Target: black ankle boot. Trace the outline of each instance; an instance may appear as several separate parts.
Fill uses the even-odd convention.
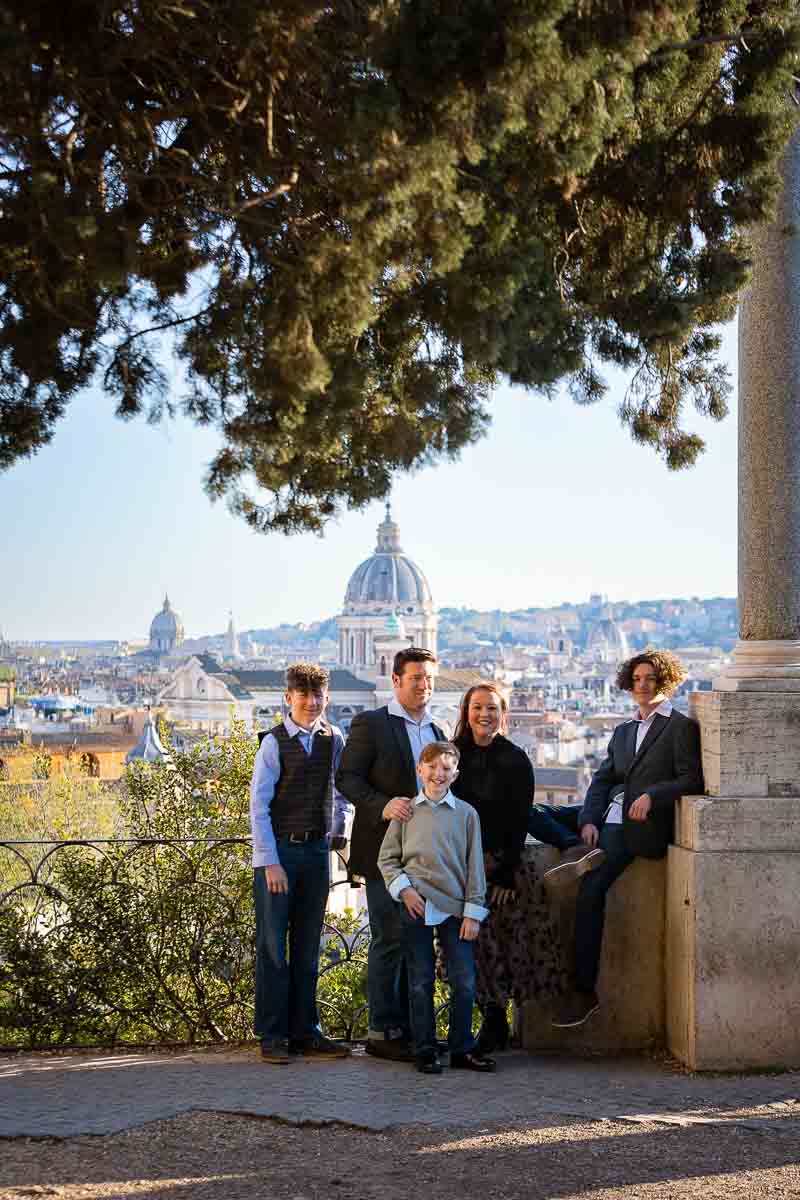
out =
[[[475,1046],[475,1052],[481,1055],[486,1055],[498,1050],[503,1050],[507,1048],[509,1040],[509,1031],[505,1007],[495,1003],[490,1003],[481,1007],[483,1019],[477,1038]]]

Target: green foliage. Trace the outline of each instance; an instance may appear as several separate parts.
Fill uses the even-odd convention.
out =
[[[464,0],[316,5],[305,0],[84,3],[65,20],[64,5],[6,5],[0,18],[0,468],[48,443],[71,397],[99,372],[123,419],[142,413],[155,422],[179,404],[195,421],[216,426],[223,440],[205,484],[257,529],[319,529],[343,502],[356,508],[386,493],[392,472],[455,455],[487,428],[489,390],[500,379],[547,391],[565,377],[578,400],[591,403],[604,393],[603,363],[634,372],[621,419],[675,468],[691,463],[703,444],[683,429],[687,402],[716,419],[724,416],[728,387],[713,326],[731,316],[749,264],[743,230],[768,215],[777,192],[777,160],[793,125],[792,93],[800,39],[795,0],[556,0]],[[170,400],[159,359],[169,335],[185,370],[186,392]]]
[[[46,780],[50,778],[52,771],[52,756],[47,752],[43,750],[34,755],[32,773],[34,780]]]
[[[230,738],[211,739],[182,754],[171,748],[169,764],[133,764],[119,800],[117,830],[123,840],[107,843],[27,848],[28,868],[13,849],[0,850],[0,1042],[12,1045],[225,1041],[250,1038],[254,990],[252,876],[248,815],[248,789],[256,746],[239,723]],[[355,915],[328,916],[321,962],[320,1000],[325,1028],[350,1037],[364,1003],[365,944]],[[58,836],[52,803],[47,810],[50,837]],[[87,831],[72,826],[62,832],[87,837]],[[84,778],[77,780],[87,790],[98,786]],[[5,834],[32,831],[5,828]]]

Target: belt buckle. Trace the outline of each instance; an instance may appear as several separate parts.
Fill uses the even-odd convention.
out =
[[[302,834],[289,834],[288,839],[290,843],[299,844],[306,844],[310,837],[309,831]]]

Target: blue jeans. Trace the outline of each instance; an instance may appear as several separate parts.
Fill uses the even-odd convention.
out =
[[[404,934],[398,905],[390,896],[381,877],[368,880],[365,884],[371,936],[368,954],[368,994],[369,1030],[382,1033],[397,1029],[406,1040],[410,1038],[409,994]]]
[[[528,816],[527,832],[535,839],[545,844],[554,846],[563,851],[571,846],[580,844],[581,839],[578,830],[577,820],[582,806],[554,806],[533,804],[530,809]]]
[[[576,905],[575,936],[575,985],[578,990],[588,992],[595,990],[599,969],[604,924],[606,896],[609,889],[634,858],[625,847],[622,824],[604,824],[600,830],[599,845],[606,851],[607,857],[604,863],[581,878]]]
[[[436,929],[445,960],[450,993],[448,1049],[451,1054],[465,1053],[473,1049],[474,1041],[471,1029],[475,990],[475,972],[473,943],[459,939],[461,917],[450,917],[436,927],[425,925],[424,918],[410,917],[402,903],[398,902],[404,929],[408,963],[411,1005],[411,1018],[415,1055],[435,1053],[437,1046],[434,1004],[435,964],[434,933]]]
[[[319,1030],[316,994],[321,935],[329,888],[329,847],[325,838],[306,843],[291,843],[285,838],[277,838],[278,856],[288,878],[288,893],[272,893],[268,890],[264,868],[254,869],[254,895],[256,926],[255,1012],[254,1031],[264,1044],[286,1039],[301,1042],[314,1036]]]

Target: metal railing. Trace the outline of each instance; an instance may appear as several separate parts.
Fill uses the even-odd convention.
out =
[[[0,841],[0,1049],[236,1042],[252,1038],[254,978],[252,884],[249,837],[90,839],[63,841]],[[319,1012],[325,1032],[351,1040],[366,1033],[366,957],[370,933],[365,913],[327,914],[320,949]],[[331,893],[350,882],[345,876],[332,882]]]

